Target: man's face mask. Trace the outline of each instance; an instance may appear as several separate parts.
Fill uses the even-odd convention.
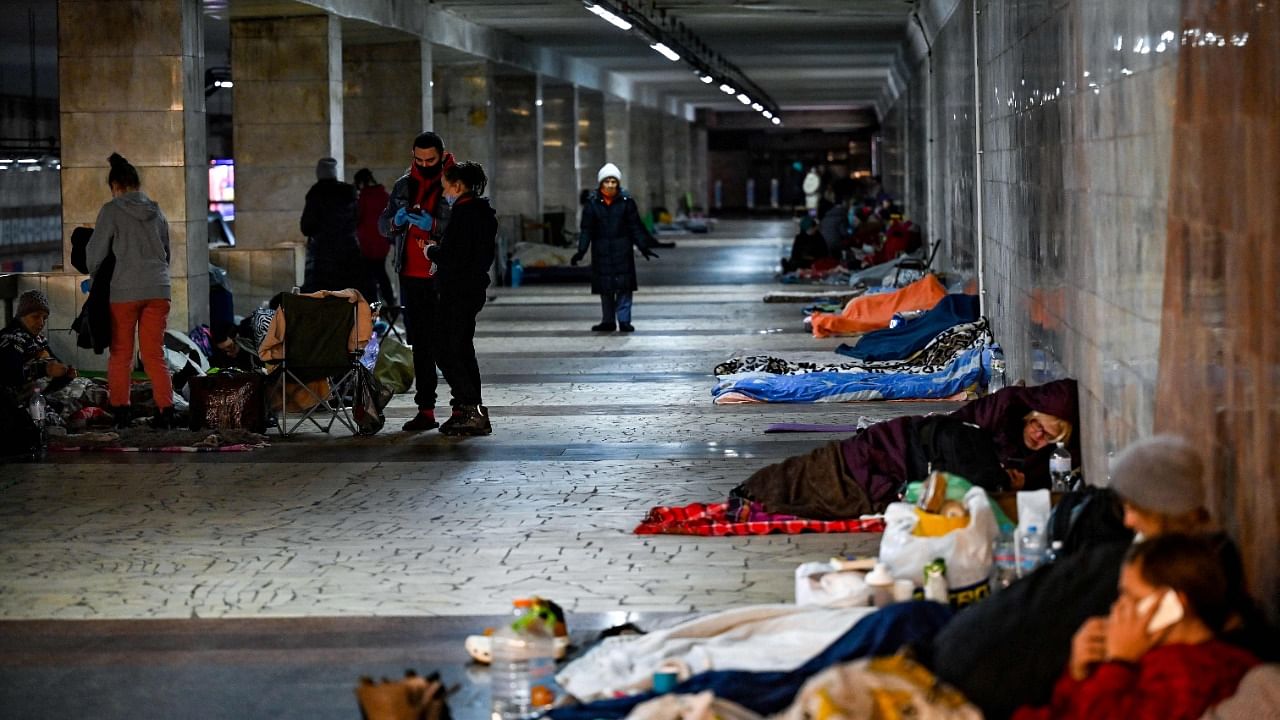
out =
[[[431,176],[438,174],[441,169],[441,155],[439,151],[434,148],[419,148],[415,147],[413,150],[413,162],[416,169],[420,174],[427,176]]]

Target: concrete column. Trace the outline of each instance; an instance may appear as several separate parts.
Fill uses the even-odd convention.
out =
[[[662,157],[662,196],[663,204],[674,217],[683,206],[685,194],[690,191],[690,161],[691,145],[690,124],[682,118],[663,114],[662,119],[663,130]]]
[[[698,124],[690,125],[691,145],[690,168],[690,181],[695,209],[701,208],[702,212],[709,214],[711,203],[709,191],[708,132],[705,126]]]
[[[621,167],[626,177],[625,184],[638,205],[642,215],[651,209],[655,202],[654,192],[656,185],[652,169],[660,167],[660,146],[654,143],[658,134],[654,129],[655,112],[633,103],[630,107],[631,125],[630,156],[626,164]],[[657,160],[652,159],[656,153],[659,156]],[[659,184],[661,175],[657,174]]]
[[[599,169],[607,160],[605,113],[605,97],[603,93],[579,87],[577,91],[578,101],[578,184],[579,192],[585,188],[594,188],[596,184],[596,176]]]
[[[236,231],[238,247],[247,249],[268,248],[283,244],[302,245],[299,222],[308,188],[316,181],[314,169],[319,158],[329,156],[339,160],[338,176],[344,177],[342,52],[340,19],[328,16],[231,20],[231,52],[234,83],[233,139],[236,164]]]
[[[611,95],[605,95],[604,110],[606,148],[604,161],[619,165],[624,175],[624,185],[629,187],[631,182],[630,167],[632,116],[629,102]],[[586,187],[597,188],[594,171],[590,176],[590,184]]]
[[[496,138],[496,171],[490,174],[491,194],[501,213],[522,215],[527,223],[541,223],[542,207],[541,169],[542,165],[542,129],[537,102],[540,90],[539,77],[532,74],[503,68],[493,76],[494,129]]]
[[[77,225],[93,223],[102,204],[109,200],[107,156],[114,150],[137,166],[144,191],[159,204],[170,225],[172,302],[169,326],[184,331],[208,320],[207,167],[202,64],[201,0],[58,0],[62,215],[65,265],[69,270],[70,234]],[[65,332],[80,303],[77,274],[51,275],[44,279],[54,305],[49,335],[55,345],[74,345]],[[67,347],[54,347],[64,357],[80,359]],[[87,365],[102,365],[101,356]]]
[[[347,181],[352,181],[357,170],[365,166],[389,189],[394,181],[404,173],[410,165],[412,139],[432,125],[431,58],[430,43],[416,40],[396,43],[345,45],[342,54],[344,84],[343,121]]]
[[[573,85],[547,82],[542,87],[542,169],[543,203],[546,212],[565,212],[569,223],[573,221],[578,203],[578,155],[577,96]]]
[[[447,152],[452,152],[458,161],[467,160],[480,163],[484,167],[492,189],[496,169],[494,123],[492,108],[493,79],[491,65],[481,62],[434,67],[433,120],[431,128],[443,138]],[[500,205],[497,209],[500,215],[505,212]]]

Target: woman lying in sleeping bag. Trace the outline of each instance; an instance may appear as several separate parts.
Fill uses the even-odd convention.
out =
[[[930,468],[949,471],[989,490],[1049,488],[1048,458],[1056,441],[1068,441],[1074,459],[1080,457],[1078,442],[1071,429],[1078,424],[1076,381],[1068,379],[1033,387],[1009,387],[974,401],[947,415],[900,417],[874,425],[842,441],[830,443],[814,451],[762,468],[730,493],[734,497],[760,503],[766,512],[818,519],[845,519],[882,511],[897,499],[907,482],[924,478]]]

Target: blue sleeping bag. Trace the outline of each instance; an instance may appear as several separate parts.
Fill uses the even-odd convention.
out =
[[[842,344],[835,352],[851,357],[870,361],[907,359],[924,348],[928,343],[944,330],[953,326],[978,320],[980,314],[978,296],[962,294],[948,294],[924,315],[895,327],[865,333],[853,346]]]

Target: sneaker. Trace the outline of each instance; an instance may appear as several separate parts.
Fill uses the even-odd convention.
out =
[[[493,431],[486,411],[482,411],[481,406],[462,406],[460,414],[451,417],[441,428],[441,434],[456,436],[475,436],[490,435]]]
[[[616,330],[616,325],[612,322],[604,322],[592,326],[591,329],[594,332],[612,332]]]
[[[421,432],[433,429],[440,426],[436,420],[434,415],[434,411],[426,410],[419,410],[415,417],[410,420],[402,426],[402,431],[411,432]]]
[[[619,331],[627,333],[634,332],[635,328],[631,323],[627,322],[620,322],[619,327]]]

